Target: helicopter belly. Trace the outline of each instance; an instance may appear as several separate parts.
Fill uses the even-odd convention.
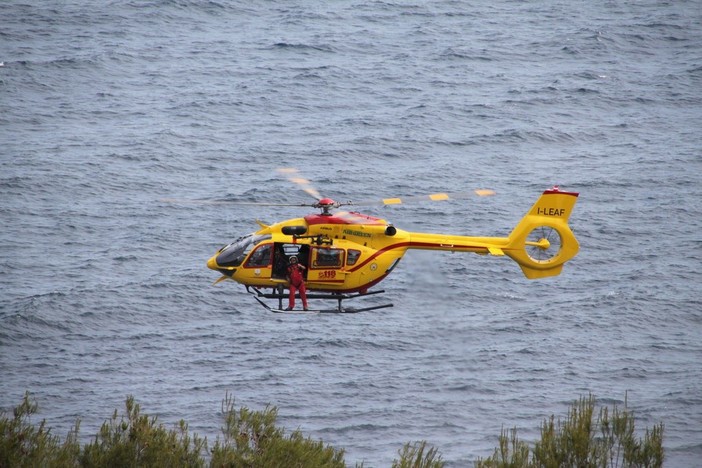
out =
[[[364,290],[369,288],[376,284],[386,277],[395,267],[404,254],[406,249],[387,249],[389,250],[380,251],[350,271],[354,281],[348,281],[353,290]]]

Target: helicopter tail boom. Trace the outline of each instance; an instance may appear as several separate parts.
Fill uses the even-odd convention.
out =
[[[518,263],[527,279],[535,279],[559,275],[563,264],[575,256],[579,249],[579,245],[567,223],[579,193],[561,191],[555,187],[545,191],[513,230],[508,237],[473,237],[419,233],[413,232],[409,234],[411,238],[408,248],[460,252],[471,252],[496,256],[508,256]]]

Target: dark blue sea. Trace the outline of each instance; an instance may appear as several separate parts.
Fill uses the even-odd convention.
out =
[[[689,467],[702,457],[702,1],[544,1],[261,1],[126,0],[103,2],[5,0],[0,3],[0,409],[10,412],[30,390],[53,433],[63,438],[78,417],[86,441],[132,394],[145,412],[170,427],[182,419],[212,444],[220,432],[222,400],[229,391],[238,407],[279,407],[279,425],[344,449],[349,466],[388,467],[406,442],[426,439],[452,468],[492,455],[501,429],[516,427],[522,440],[533,443],[545,418],[565,415],[572,402],[593,393],[600,406],[625,405],[634,412],[638,434],[658,423],[665,424],[666,467]],[[381,286],[396,307],[352,315],[277,315],[268,313],[238,284],[223,281],[204,264],[221,246],[258,229],[256,219],[269,223],[313,213],[313,208],[174,203],[165,199],[309,203],[312,199],[275,169],[295,166],[325,195],[341,202],[493,188],[495,197],[362,209],[405,230],[505,237],[542,191],[554,185],[581,193],[570,223],[582,249],[558,277],[530,282],[509,258],[410,251]]]

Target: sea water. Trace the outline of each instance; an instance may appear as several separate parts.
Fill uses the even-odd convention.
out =
[[[29,390],[54,433],[63,437],[78,417],[84,441],[132,394],[147,413],[170,427],[182,418],[212,443],[220,432],[221,402],[227,393],[247,408],[279,407],[279,425],[345,450],[348,465],[389,466],[404,443],[422,439],[437,447],[448,466],[470,466],[477,457],[491,456],[501,429],[516,427],[521,438],[533,443],[544,418],[565,415],[572,401],[592,393],[600,406],[629,405],[639,431],[664,423],[666,466],[693,466],[702,456],[701,229],[702,223],[702,8],[699,1],[535,2],[208,1],[170,0],[105,2],[50,1],[34,4],[11,0],[0,3],[0,408],[9,412]],[[394,307],[356,315],[278,316],[266,312],[235,282],[212,284],[219,276],[204,265],[220,246],[257,229],[256,219],[271,223],[316,211],[305,207],[257,207],[169,202],[164,199],[310,203],[315,201],[275,170],[295,166],[323,195],[343,202],[492,188],[496,197],[362,209],[405,230],[505,237],[542,191],[554,185],[581,193],[570,223],[582,249],[558,277],[530,282],[510,259],[412,250],[380,287]]]

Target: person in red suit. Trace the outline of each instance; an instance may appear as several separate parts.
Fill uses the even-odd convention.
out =
[[[306,293],[306,287],[304,281],[304,271],[307,268],[299,263],[297,257],[293,256],[290,259],[287,269],[287,273],[286,277],[289,283],[289,305],[286,311],[292,311],[295,305],[295,294],[298,290],[302,301],[304,310],[308,310],[308,307]]]

